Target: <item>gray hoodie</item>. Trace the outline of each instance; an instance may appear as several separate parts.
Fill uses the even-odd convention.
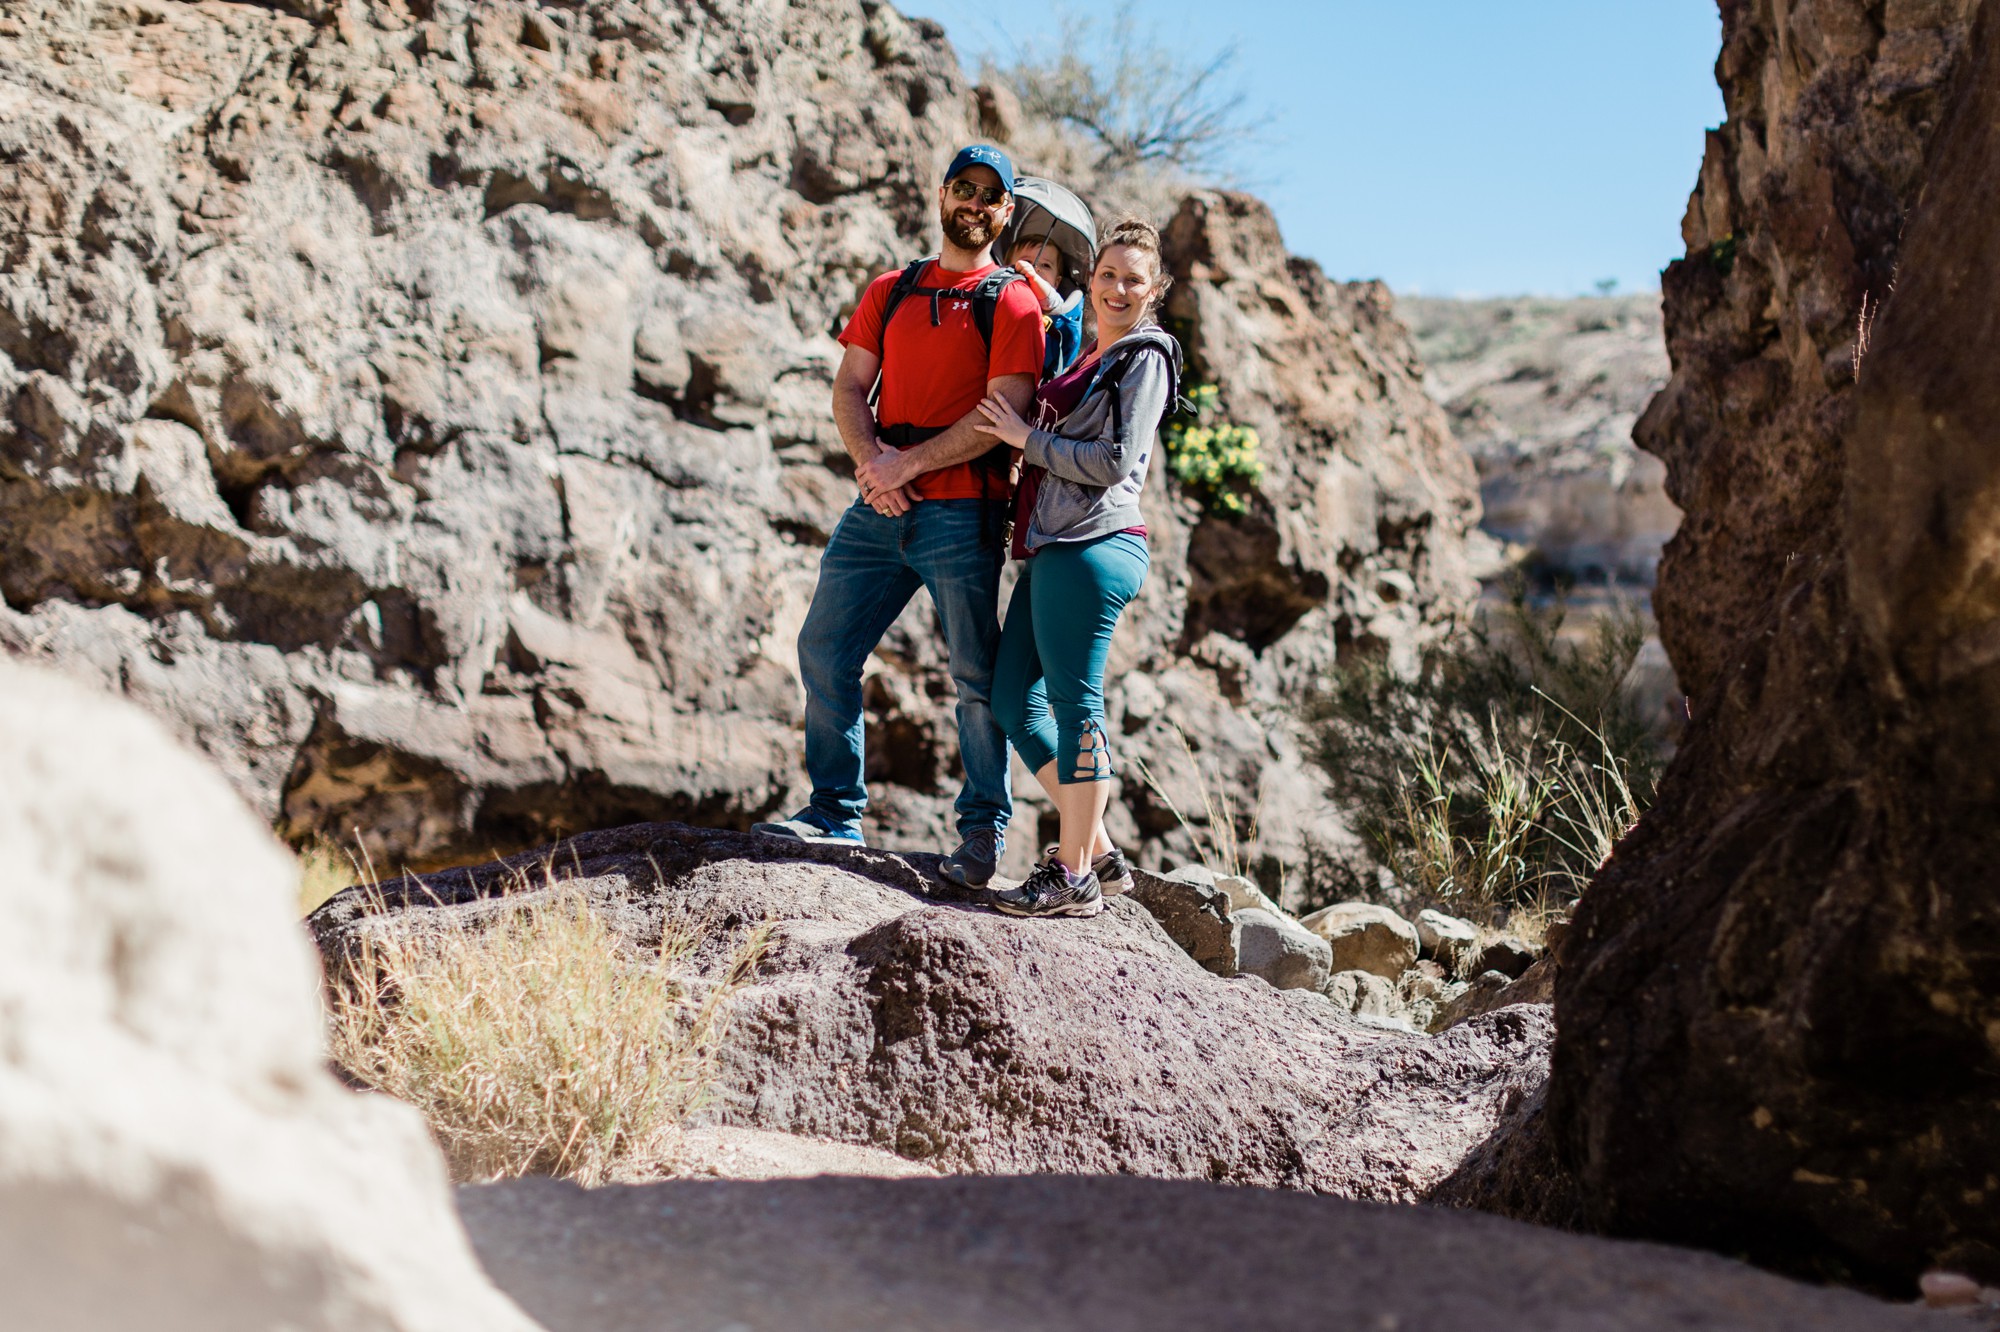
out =
[[[1107,350],[1076,408],[1049,430],[1031,430],[1025,446],[1025,461],[1046,469],[1025,534],[1025,547],[1031,553],[1049,543],[1084,541],[1143,525],[1139,502],[1173,386],[1173,361],[1177,348],[1169,334],[1154,324],[1134,329]],[[1122,350],[1141,344],[1157,346],[1162,354],[1142,352],[1130,360],[1113,392],[1101,391],[1102,365],[1123,358]],[[1113,398],[1117,399],[1114,430]]]

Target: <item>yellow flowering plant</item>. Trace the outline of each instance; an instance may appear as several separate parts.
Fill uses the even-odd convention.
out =
[[[1187,395],[1193,409],[1169,422],[1165,435],[1169,472],[1199,501],[1207,512],[1236,516],[1248,512],[1248,497],[1262,478],[1264,467],[1258,456],[1259,439],[1255,429],[1229,422],[1212,420],[1218,413],[1219,391],[1213,383],[1194,386]]]

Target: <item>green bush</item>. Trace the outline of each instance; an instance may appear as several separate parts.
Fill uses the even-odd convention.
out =
[[[1193,411],[1170,421],[1164,433],[1169,472],[1210,512],[1237,515],[1247,512],[1247,498],[1263,476],[1263,465],[1258,455],[1260,441],[1255,429],[1228,422],[1208,423],[1217,411],[1219,392],[1213,384],[1196,385],[1188,394]]]
[[[1564,606],[1537,609],[1518,591],[1495,623],[1467,628],[1452,644],[1428,654],[1415,678],[1401,677],[1378,660],[1344,668],[1306,705],[1312,751],[1336,800],[1350,810],[1379,865],[1390,872],[1414,902],[1492,924],[1545,920],[1566,910],[1650,800],[1661,768],[1660,738],[1624,685],[1648,631],[1644,615],[1628,608],[1606,615],[1577,643],[1563,637]]]

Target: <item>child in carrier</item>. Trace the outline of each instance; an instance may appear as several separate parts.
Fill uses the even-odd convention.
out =
[[[1009,249],[1005,261],[1024,275],[1040,302],[1044,315],[1046,338],[1045,362],[1041,378],[1045,382],[1067,371],[1082,349],[1084,294],[1079,287],[1064,293],[1064,256],[1046,233],[1019,239]]]

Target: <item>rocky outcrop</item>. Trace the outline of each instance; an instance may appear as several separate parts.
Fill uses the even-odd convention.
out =
[[[1654,606],[1663,643],[1684,690],[1697,700],[1720,681],[1726,663],[1780,600],[1811,582],[1840,545],[1843,436],[1852,418],[1855,353],[1869,313],[1880,308],[1895,275],[1903,228],[1924,181],[1924,161],[1977,0],[1816,0],[1779,7],[1747,0],[1723,0],[1724,43],[1716,68],[1728,119],[1709,135],[1701,173],[1681,227],[1688,253],[1663,274],[1666,328],[1674,374],[1637,425],[1636,442],[1667,465],[1666,491],[1686,515],[1663,560]]]
[[[1663,546],[1675,533],[1681,515],[1664,490],[1665,467],[1658,459],[1634,448],[1631,435],[1640,414],[1668,380],[1669,368],[1658,296],[1636,295],[1559,300],[1522,297],[1476,300],[1398,297],[1397,308],[1426,367],[1426,384],[1449,412],[1454,432],[1478,467],[1484,530],[1520,550],[1535,576],[1617,586],[1643,596],[1652,586]]]
[[[904,1332],[947,1327],[964,1332],[1178,1332],[1185,1329],[1306,1332],[1329,1328],[1396,1329],[1400,1332],[1613,1328],[1626,1332],[1921,1332],[1973,1327],[1960,1317],[1890,1306],[1850,1292],[1807,1287],[1710,1255],[1567,1235],[1482,1216],[1188,1183],[1109,1178],[959,1178],[941,1180],[680,1181],[592,1190],[544,1179],[461,1189],[461,1206],[482,1257],[518,1299],[556,1332],[810,1328],[820,1332]]]
[[[1357,1021],[1311,990],[1277,990],[1256,977],[1221,978],[1201,968],[1128,896],[1091,920],[1019,920],[926,896],[934,859],[662,824],[589,834],[513,861],[384,885],[380,901],[353,889],[316,911],[310,922],[334,966],[374,932],[421,929],[435,914],[488,912],[490,894],[579,890],[635,948],[657,947],[664,930],[707,930],[695,967],[726,967],[746,930],[771,930],[755,979],[733,1000],[711,1120],[878,1148],[947,1172],[1133,1174],[1290,1188],[1386,1201],[1416,1201],[1494,1131],[1503,1107],[1540,1087],[1549,1026],[1546,1010],[1516,1008],[1473,1020],[1438,1038]]]
[[[2000,960],[1992,868],[2000,856],[2000,607],[1993,576],[2000,400],[1989,360],[2000,301],[2000,249],[1990,222],[2000,198],[2000,12],[1987,5],[1968,44],[1957,3],[1865,5],[1824,1],[1791,7],[1783,27],[1762,6],[1727,5],[1722,77],[1732,121],[1714,140],[1688,222],[1692,251],[1666,282],[1677,374],[1641,434],[1663,456],[1689,518],[1664,567],[1657,604],[1676,666],[1698,689],[1693,724],[1650,813],[1593,882],[1561,947],[1550,1120],[1581,1185],[1583,1220],[1611,1231],[1715,1244],[1766,1261],[1907,1291],[1927,1266],[2000,1277]],[[1850,330],[1864,295],[1885,290],[1895,284],[1872,326],[1855,388]]]
[[[414,1111],[342,1088],[324,1068],[316,969],[291,913],[297,868],[216,774],[135,709],[46,674],[0,662],[0,767],[9,777],[0,811],[0,1135],[0,1321],[12,1328],[311,1329],[315,1332],[530,1332],[534,1325],[484,1280],[452,1211],[442,1162]]]
[[[973,129],[971,93],[939,28],[873,0],[700,4],[188,4],[151,0],[32,0],[0,26],[0,645],[123,690],[215,759],[258,811],[296,842],[361,833],[378,865],[423,867],[535,844],[566,831],[668,817],[739,826],[803,797],[794,635],[812,589],[817,552],[852,492],[826,407],[836,324],[869,277],[935,245],[934,173]],[[1461,546],[1476,511],[1469,478],[1377,289],[1340,287],[1287,256],[1267,210],[1240,196],[1198,196],[1172,227],[1179,319],[1231,412],[1263,430],[1269,479],[1248,519],[1207,519],[1162,476],[1148,502],[1156,573],[1118,642],[1112,705],[1128,775],[1112,828],[1126,846],[1187,842],[1174,813],[1137,778],[1143,759],[1185,811],[1202,809],[1176,728],[1193,738],[1209,780],[1263,789],[1269,886],[1340,826],[1297,754],[1281,704],[1341,644],[1409,654],[1470,590]],[[955,784],[949,681],[921,599],[873,661],[868,691],[880,836],[942,843]],[[1041,843],[1032,804],[1009,853],[1024,865]]]

